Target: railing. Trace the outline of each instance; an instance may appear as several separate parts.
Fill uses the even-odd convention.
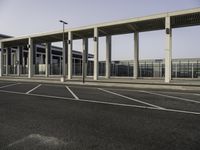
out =
[[[200,66],[199,61],[194,62],[189,60],[187,61],[183,60],[185,61],[180,60],[172,63],[172,78],[199,78],[200,76]],[[139,63],[139,66],[138,71],[139,77],[150,77],[163,78],[165,75],[165,65],[162,61],[157,62],[153,61],[152,62],[148,61],[144,61]],[[129,62],[125,62],[115,61],[111,63],[111,68],[110,70],[111,76],[128,77],[133,77],[134,71],[133,63]],[[55,63],[49,65],[50,73],[50,75],[62,75],[62,63]],[[76,61],[78,62],[73,62],[72,67],[72,72],[73,76],[81,76],[82,74],[82,62],[80,61]],[[3,66],[3,74],[7,74],[5,73],[8,72],[8,74],[17,74],[17,66],[15,65],[8,65],[8,69],[4,64]],[[44,64],[35,64],[35,74],[38,75],[44,75],[46,71],[46,65]],[[88,61],[87,66],[87,76],[93,76],[94,65],[93,61]],[[105,76],[105,70],[106,66],[105,62],[99,62],[99,76]],[[24,66],[20,66],[20,74],[28,74],[28,67],[29,66],[25,65]],[[66,65],[66,69],[67,71],[67,67]]]

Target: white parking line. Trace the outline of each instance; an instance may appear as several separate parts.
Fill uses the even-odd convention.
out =
[[[40,84],[38,85],[32,89],[25,93],[28,94],[29,94],[41,86],[43,84]]]
[[[13,94],[26,95],[28,96],[43,97],[56,99],[67,100],[76,101],[92,103],[99,104],[103,104],[107,105],[116,106],[129,107],[143,109],[155,110],[169,112],[180,113],[185,114],[200,115],[200,112],[196,112],[180,110],[170,109],[162,109],[153,107],[141,106],[136,105],[122,104],[118,103],[104,102],[91,100],[79,99],[79,100],[72,98],[61,97],[53,96],[44,95],[36,94],[31,94],[31,93],[27,95],[27,94],[21,92],[17,92],[2,90],[0,90],[0,92],[8,93]]]
[[[127,99],[140,103],[154,107],[160,109],[165,109],[165,108],[155,105],[145,102],[139,100],[129,97],[123,95],[113,92],[100,88],[97,88],[100,90],[108,93],[122,97],[126,99]]]
[[[178,94],[187,95],[191,95],[200,96],[200,94],[196,93],[192,93],[184,92],[186,93],[182,92],[168,91],[159,91],[160,93],[167,94]],[[155,91],[151,91],[149,92],[153,92]]]
[[[198,93],[194,93],[184,92],[186,93],[175,91],[158,91],[165,94],[167,94],[165,93],[170,94],[170,93],[177,94],[190,95],[200,96],[200,94]],[[114,89],[117,91],[128,91],[141,92],[141,90],[131,89]],[[111,88],[107,88],[105,89],[112,90],[112,88]],[[147,90],[150,92],[154,92],[155,91]]]
[[[196,103],[200,104],[200,101],[198,101],[190,99],[178,97],[169,95],[161,94],[152,92],[144,91],[138,91],[141,92],[153,95],[162,96],[163,97],[172,98],[178,100],[176,99],[189,102]]]
[[[16,84],[11,84],[3,86],[0,87],[1,89],[4,88],[14,86],[22,83],[14,83]]]
[[[76,100],[79,100],[79,97],[77,96],[76,95],[67,85],[66,87],[68,90]]]

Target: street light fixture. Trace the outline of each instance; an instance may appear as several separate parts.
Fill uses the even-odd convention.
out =
[[[65,40],[64,31],[65,33],[65,25],[69,24],[68,23],[62,20],[59,20],[59,23],[60,21],[63,25],[63,44]]]
[[[64,47],[65,47],[65,25],[67,25],[68,23],[62,20],[59,20],[59,22],[63,24],[63,53],[64,53],[65,49]],[[64,82],[65,79],[65,68],[64,68],[65,65],[64,64],[65,64],[65,60],[63,56],[63,66],[62,67],[63,67],[62,71],[63,70],[63,73],[62,74],[63,74],[63,78],[61,78],[61,81]],[[64,55],[63,55],[64,56]]]

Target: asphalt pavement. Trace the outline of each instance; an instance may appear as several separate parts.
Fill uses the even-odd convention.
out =
[[[200,145],[199,138],[200,140],[200,92],[196,91],[162,90],[155,90],[147,89],[107,87],[71,85],[64,84],[60,85],[54,84],[31,83],[0,81],[0,149],[11,150],[13,149],[18,150],[24,149],[29,150],[41,149],[54,150],[76,149],[84,150],[95,149],[123,150],[121,149],[131,150],[135,149],[146,150],[159,150],[178,149],[185,150],[192,149],[197,150]]]

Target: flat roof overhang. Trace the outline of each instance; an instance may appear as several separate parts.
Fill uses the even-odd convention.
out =
[[[73,39],[75,40],[85,38],[92,38],[94,35],[94,28],[98,28],[100,38],[101,36],[114,35],[125,34],[137,32],[143,32],[150,31],[161,30],[165,29],[165,17],[168,16],[171,18],[171,26],[172,28],[176,28],[192,26],[200,25],[200,8],[194,8],[196,9],[192,9],[179,11],[169,13],[165,13],[154,15],[148,16],[129,19],[99,24],[88,26],[78,28],[66,29],[65,32],[65,38],[68,39],[68,33],[70,30],[73,34]],[[63,35],[63,31],[55,31],[57,32],[42,33],[28,36],[12,38],[1,40],[2,43],[3,41],[4,47],[9,47],[28,44],[28,38],[32,38],[35,44],[36,43],[57,42],[62,41]]]

